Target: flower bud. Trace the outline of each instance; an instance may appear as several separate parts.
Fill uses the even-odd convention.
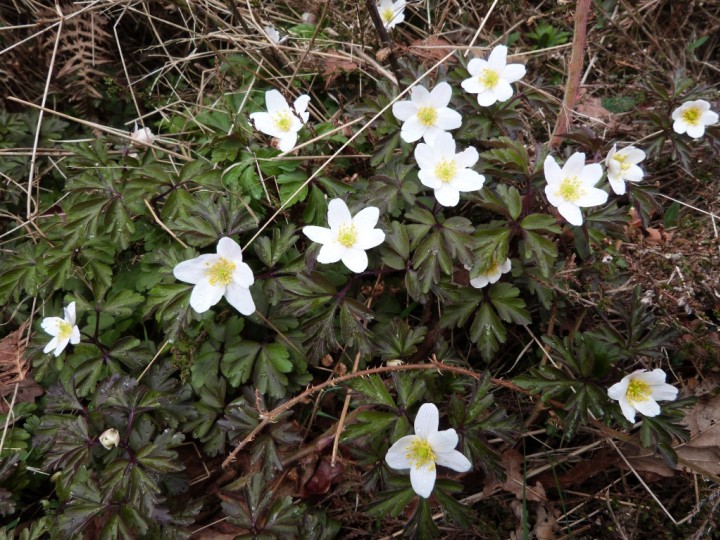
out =
[[[120,436],[119,432],[115,429],[111,428],[102,433],[99,438],[99,442],[103,445],[102,446],[108,450],[118,446],[120,440]]]
[[[152,144],[156,138],[150,129],[146,127],[142,128],[138,128],[136,124],[134,130],[130,136],[132,143],[136,146],[142,146],[148,144]]]

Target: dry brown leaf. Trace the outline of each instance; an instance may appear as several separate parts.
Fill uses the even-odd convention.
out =
[[[690,433],[690,439],[685,443],[675,448],[680,460],[680,465],[686,470],[720,476],[720,395],[706,401],[698,401],[685,417],[684,422]],[[699,385],[696,389],[696,393],[702,393],[707,385]]]
[[[557,524],[556,518],[551,507],[550,509],[546,508],[544,504],[539,504],[537,510],[536,522],[533,530],[534,536],[537,540],[553,540],[556,538]]]
[[[23,337],[27,329],[27,322],[14,332],[4,337],[0,342],[0,413],[6,413],[9,409],[9,404],[15,391],[15,386],[18,385],[17,395],[15,397],[15,402],[34,402],[35,398],[43,394],[43,390],[32,378],[28,373],[30,365],[22,358],[26,347]]]
[[[543,486],[540,482],[536,482],[534,486],[528,485],[523,481],[521,470],[521,466],[523,461],[523,457],[517,450],[509,449],[503,455],[501,463],[506,472],[506,479],[504,483],[488,479],[484,488],[484,493],[489,493],[497,488],[502,489],[515,495],[517,499],[522,500],[524,498],[531,501],[546,501],[547,499]]]
[[[326,77],[325,89],[326,88],[330,87],[337,77],[342,74],[358,70],[359,66],[354,62],[331,57],[325,58],[323,72]]]
[[[427,38],[422,40],[417,40],[410,44],[407,50],[408,53],[420,59],[429,61],[427,63],[434,63],[444,58],[453,48],[452,44],[441,38],[433,36]],[[452,56],[445,61],[450,64],[455,63],[457,60]]]
[[[578,99],[575,108],[576,112],[594,119],[603,120],[603,121],[612,117],[612,113],[603,107],[601,99],[596,97],[592,97],[588,95],[582,90]]]

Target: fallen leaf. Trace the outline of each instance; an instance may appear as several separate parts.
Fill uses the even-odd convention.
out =
[[[539,481],[532,486],[525,483],[522,476],[521,467],[523,461],[523,457],[517,450],[509,449],[502,455],[501,466],[506,470],[506,479],[504,483],[492,479],[488,479],[484,488],[484,493],[489,493],[497,488],[502,489],[515,495],[517,499],[525,499],[531,501],[546,501],[547,499],[543,486]]]
[[[36,398],[43,394],[43,389],[32,378],[29,374],[29,364],[22,358],[27,345],[23,337],[26,331],[28,323],[24,323],[15,331],[0,340],[0,413],[7,413],[17,384],[17,393],[15,397],[15,403],[26,402],[34,402]]]
[[[445,57],[453,48],[452,44],[441,38],[433,36],[427,38],[422,40],[417,40],[410,44],[407,50],[408,53],[420,59],[428,61],[428,63],[436,63]],[[446,60],[446,63],[455,63],[457,60],[452,56]]]
[[[333,465],[331,462],[331,458],[327,456],[323,456],[319,461],[312,477],[307,481],[303,487],[303,496],[311,495],[324,494],[328,492],[333,481],[344,472],[344,465],[338,461]]]

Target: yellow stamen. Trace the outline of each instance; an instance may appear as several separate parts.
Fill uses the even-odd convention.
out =
[[[383,10],[381,14],[381,17],[384,23],[388,23],[392,21],[394,17],[394,13],[392,9],[390,8],[386,8],[388,9]]]
[[[453,160],[442,160],[436,164],[434,172],[437,178],[439,178],[442,182],[447,183],[451,182],[456,175],[457,171],[457,163]]]
[[[437,119],[437,110],[432,107],[421,107],[418,111],[417,116],[420,123],[425,126],[430,127],[436,123]]]
[[[632,164],[627,162],[627,156],[623,154],[618,154],[613,155],[613,159],[620,164],[620,168],[622,172],[626,171],[630,168]]]
[[[357,229],[353,223],[341,225],[339,228],[337,239],[338,242],[345,247],[350,248],[356,243],[357,239]]]
[[[626,393],[626,397],[629,402],[643,402],[649,400],[651,395],[651,389],[648,383],[639,379],[632,379],[629,384]]]
[[[209,283],[214,286],[220,284],[227,287],[232,281],[232,276],[236,266],[234,263],[224,258],[221,258],[213,264],[205,263],[209,267],[205,272],[209,279]]]
[[[292,119],[290,113],[287,111],[279,111],[275,113],[273,120],[276,127],[281,131],[286,132],[290,130],[292,126]]]
[[[562,180],[556,193],[560,197],[570,202],[575,202],[587,192],[582,187],[582,181],[576,177],[568,178],[567,177]]]
[[[59,330],[57,335],[58,341],[66,340],[70,339],[73,331],[73,327],[68,321],[62,321],[58,323]]]
[[[426,468],[429,470],[434,470],[435,466],[436,456],[428,441],[423,439],[417,438],[411,443],[406,456],[411,465],[415,468]]]
[[[495,87],[499,82],[500,76],[498,72],[494,70],[489,68],[485,68],[479,73],[478,78],[479,82],[487,89],[491,89]]]
[[[698,125],[701,117],[702,113],[698,108],[693,107],[686,110],[681,114],[682,118],[687,124],[692,125]]]

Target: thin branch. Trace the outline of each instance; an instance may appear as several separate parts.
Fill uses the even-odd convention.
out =
[[[404,88],[401,81],[400,70],[393,48],[393,42],[383,22],[376,5],[375,0],[366,0],[366,6],[379,37],[384,46],[388,49],[388,59],[392,70],[395,77],[397,86],[402,90]]]

